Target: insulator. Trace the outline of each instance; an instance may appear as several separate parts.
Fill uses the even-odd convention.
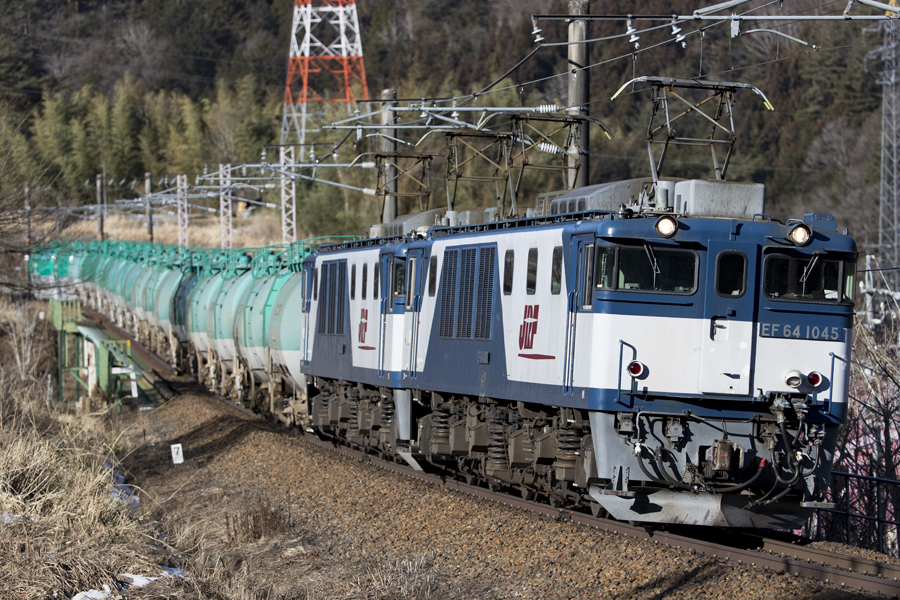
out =
[[[557,444],[556,467],[575,468],[577,465],[577,457],[581,447],[581,435],[573,430],[569,429],[560,429],[557,433]]]
[[[559,146],[555,144],[548,142],[541,142],[536,146],[540,150],[552,154],[560,154],[565,151]]]
[[[491,470],[498,470],[502,471],[508,469],[506,432],[506,425],[504,419],[504,413],[500,411],[495,411],[488,426],[488,431],[489,443],[487,451],[488,457],[486,464],[487,468]]]
[[[553,104],[546,104],[544,105],[540,105],[535,109],[539,113],[551,113],[556,112],[561,110],[561,108]]]
[[[441,411],[434,411],[432,414],[432,429],[431,431],[432,441],[437,444],[450,444],[449,414]]]

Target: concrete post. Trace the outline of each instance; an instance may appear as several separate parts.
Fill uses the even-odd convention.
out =
[[[103,203],[103,189],[104,183],[102,174],[97,174],[96,179],[96,189],[97,215],[98,229],[97,238],[101,240],[104,239],[104,226]]]
[[[572,19],[569,23],[568,32],[568,67],[570,71],[568,82],[568,102],[570,115],[589,116],[589,72],[585,70],[578,70],[573,73],[571,69],[580,69],[588,65],[588,45],[583,43],[572,43],[587,40],[588,21]],[[589,182],[589,138],[587,124],[583,124],[580,130],[580,134],[573,142],[569,149],[569,153],[577,153],[580,164],[577,174],[570,170],[568,181],[570,188],[578,188],[587,186]],[[568,0],[568,15],[589,15],[590,5],[589,0]],[[575,167],[576,159],[570,155],[568,161],[569,167]]]
[[[152,187],[151,172],[145,172],[145,194],[146,206],[145,206],[147,225],[147,240],[150,244],[154,242],[153,225],[153,212],[151,200]]]
[[[385,196],[382,223],[389,223],[397,218],[397,180],[386,185],[384,190]],[[381,131],[391,138],[383,138],[383,152],[388,153],[397,153],[399,144],[393,138],[397,138],[397,130],[392,128],[386,128]],[[390,108],[396,106],[397,91],[393,89],[384,89],[382,93],[382,108]],[[382,113],[382,125],[390,125],[395,123],[396,115],[394,111],[390,110]],[[396,168],[387,164],[384,168],[385,181],[390,181],[396,177]]]

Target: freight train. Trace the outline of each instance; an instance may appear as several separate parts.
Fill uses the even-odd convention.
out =
[[[497,219],[496,211],[428,211],[369,228],[364,237],[308,241],[277,247],[223,251],[108,242],[75,243],[34,256],[31,272],[75,291],[86,303],[132,331],[138,339],[219,392],[320,436],[482,485],[635,522],[796,529],[824,502],[838,430],[846,414],[857,247],[830,215],[815,213],[783,223],[766,216],[764,185],[721,181],[646,178],[603,184],[540,197],[524,218]]]

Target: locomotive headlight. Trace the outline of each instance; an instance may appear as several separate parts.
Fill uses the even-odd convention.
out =
[[[641,377],[646,371],[645,365],[638,361],[635,360],[630,362],[627,366],[627,370],[630,376],[635,378]]]
[[[796,388],[800,386],[803,380],[802,375],[799,371],[793,370],[788,372],[785,376],[785,382],[789,387]]]
[[[804,246],[809,243],[812,237],[812,230],[808,225],[802,224],[797,224],[789,231],[789,238],[796,246]]]
[[[824,378],[819,372],[814,371],[807,374],[807,382],[814,388],[818,387],[822,382]]]
[[[655,228],[656,232],[663,238],[671,238],[677,232],[678,226],[678,222],[674,217],[667,215],[661,217],[656,221]]]

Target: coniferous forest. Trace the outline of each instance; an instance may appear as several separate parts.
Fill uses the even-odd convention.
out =
[[[135,196],[131,183],[150,171],[155,177],[201,171],[208,163],[256,161],[264,144],[278,144],[293,0],[66,0],[0,0],[0,192],[9,205],[29,182],[37,203],[70,205],[93,202],[95,174],[105,171],[112,182],[110,198]],[[768,211],[777,218],[800,217],[805,211],[831,212],[862,242],[875,239],[878,215],[881,119],[880,60],[869,54],[881,47],[883,34],[856,22],[792,23],[777,28],[817,46],[817,50],[768,33],[731,38],[727,22],[690,37],[685,48],[671,42],[638,54],[624,38],[591,44],[591,114],[608,124],[615,137],[591,136],[590,183],[650,175],[644,139],[650,112],[650,93],[628,93],[610,102],[615,91],[635,74],[745,82],[762,89],[776,109],[771,113],[752,93],[740,96],[736,111],[738,140],[728,179],[766,183]],[[385,88],[396,88],[401,99],[454,97],[483,89],[533,49],[531,13],[566,13],[565,0],[358,0],[368,88],[373,99]],[[566,79],[548,77],[566,70],[565,47],[543,48],[477,103],[484,105],[566,104]],[[298,189],[299,220],[305,234],[356,232],[379,213],[372,198],[351,198],[332,188],[305,184]],[[767,4],[759,14],[840,14],[847,3],[797,0]],[[670,176],[711,177],[708,154],[674,155],[666,162]],[[638,4],[643,14],[689,14],[705,2],[648,0]],[[639,11],[631,1],[593,1],[592,13],[621,14]],[[538,193],[560,187],[548,176],[526,182],[527,203]],[[624,33],[622,23],[591,23],[590,38]],[[491,205],[493,198],[473,187],[462,194],[467,205]],[[565,24],[541,23],[548,41],[565,41]],[[643,34],[644,48],[671,39],[671,32],[665,29]],[[432,203],[443,202],[443,183],[438,183]],[[354,174],[352,184],[369,187],[374,184]],[[437,165],[434,177],[439,182],[444,166]],[[345,210],[332,209],[338,195]]]

